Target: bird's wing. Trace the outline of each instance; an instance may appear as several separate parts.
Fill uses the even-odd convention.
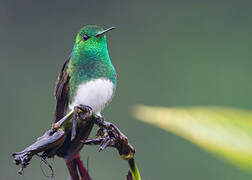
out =
[[[70,81],[70,75],[68,70],[69,66],[69,62],[71,58],[71,54],[68,59],[65,62],[58,76],[56,83],[55,89],[56,107],[54,117],[54,123],[55,123],[61,119],[62,118],[63,118],[67,110],[68,106],[70,90],[69,79]]]

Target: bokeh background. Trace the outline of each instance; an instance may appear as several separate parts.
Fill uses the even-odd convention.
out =
[[[106,119],[116,124],[128,137],[136,149],[136,158],[143,180],[165,179],[178,180],[246,180],[251,179],[252,175],[242,171],[202,150],[196,146],[170,133],[137,121],[131,115],[130,110],[133,104],[141,104],[167,106],[171,107],[175,106],[214,105],[227,106],[252,109],[251,92],[252,60],[252,20],[251,1],[219,0],[206,1],[198,0],[157,0],[99,1],[95,0],[67,1],[60,0],[42,1],[0,0],[0,83],[1,91],[0,111],[1,115],[0,138],[0,180],[16,180],[47,179],[41,171],[39,159],[35,157],[23,176],[17,174],[18,167],[12,164],[11,152],[20,150],[32,142],[51,126],[54,108],[54,84],[57,74],[72,48],[75,35],[84,24],[97,24],[105,27],[116,26],[118,29],[108,34],[108,44],[111,58],[117,70],[119,79],[117,93],[109,107],[105,110],[104,115]],[[81,153],[84,162],[88,161],[89,170],[94,180],[107,179],[117,180],[124,179],[128,169],[127,163],[122,161],[115,150],[109,149],[104,152],[97,153],[98,147],[86,147]],[[56,158],[51,162],[56,173],[56,179],[66,179],[68,173],[63,160]]]

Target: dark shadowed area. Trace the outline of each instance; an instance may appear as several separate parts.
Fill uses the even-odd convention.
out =
[[[136,158],[143,180],[167,179],[174,180],[246,180],[252,179],[252,174],[242,171],[202,150],[196,146],[170,133],[135,120],[129,113],[133,104],[139,104],[169,106],[196,106],[218,105],[252,109],[252,69],[252,34],[252,2],[248,0],[235,1],[231,0],[212,1],[192,0],[173,0],[105,1],[68,1],[64,0],[42,1],[0,0],[0,55],[1,69],[0,73],[1,91],[1,100],[0,104],[1,122],[0,139],[1,143],[0,168],[0,179],[6,180],[22,180],[47,179],[43,174],[40,168],[40,161],[36,156],[22,177],[17,174],[18,167],[12,164],[11,152],[22,150],[51,126],[54,109],[54,98],[53,94],[55,81],[58,72],[71,51],[75,35],[82,26],[88,24],[97,24],[104,27],[117,26],[115,30],[108,35],[108,43],[111,59],[118,73],[118,89],[113,101],[104,113],[106,120],[113,122],[128,136],[132,144],[136,149]],[[122,161],[114,149],[108,149],[104,152],[98,153],[98,147],[87,147],[80,153],[84,162],[88,161],[88,169],[94,180],[112,179],[111,180],[125,179],[128,169],[126,162]],[[56,180],[67,179],[68,173],[63,160],[56,158],[50,161],[55,171]],[[49,174],[49,170],[42,164],[43,169]]]

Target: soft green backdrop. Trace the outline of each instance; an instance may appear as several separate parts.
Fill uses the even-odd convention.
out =
[[[98,24],[105,27],[116,26],[116,30],[109,35],[109,48],[112,60],[118,72],[119,83],[117,93],[112,103],[105,111],[105,118],[116,124],[127,135],[137,151],[136,158],[143,180],[165,179],[178,180],[246,180],[252,179],[252,175],[244,172],[209,154],[183,139],[155,127],[134,120],[130,114],[131,105],[138,103],[152,105],[169,106],[218,105],[252,109],[252,76],[252,20],[251,1],[219,0],[210,1],[194,0],[157,0],[99,1],[95,0],[65,1],[60,0],[42,1],[0,0],[0,59],[1,65],[0,75],[1,99],[0,103],[1,123],[0,131],[1,151],[0,180],[19,180],[47,179],[41,172],[38,158],[34,158],[32,165],[25,169],[24,177],[16,174],[18,167],[12,164],[11,152],[20,150],[33,141],[51,126],[54,107],[54,100],[53,93],[56,76],[65,59],[70,53],[75,35],[82,25],[89,24]],[[116,151],[110,150],[97,154],[97,147],[87,147],[81,152],[84,162],[89,156],[89,171],[95,180],[109,179],[116,180],[123,179],[128,169],[127,164],[120,159]],[[67,179],[67,171],[63,160],[55,158],[52,163],[56,173],[56,180]]]

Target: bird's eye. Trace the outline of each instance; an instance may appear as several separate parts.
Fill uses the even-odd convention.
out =
[[[83,36],[83,40],[86,41],[89,39],[89,36],[85,34]]]

